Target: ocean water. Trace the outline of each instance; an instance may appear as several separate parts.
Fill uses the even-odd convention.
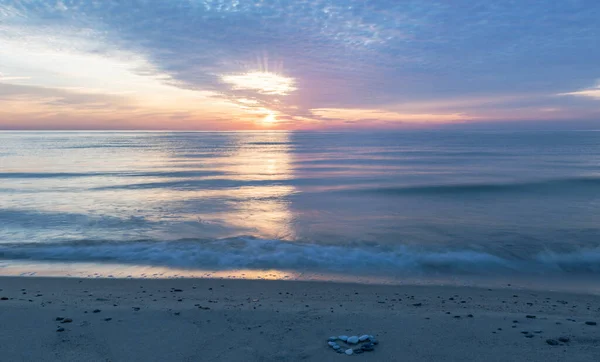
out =
[[[495,278],[568,277],[600,280],[600,132],[568,131],[544,132],[478,132],[423,131],[390,133],[213,132],[182,133],[162,132],[0,132],[0,273],[7,273],[16,266],[37,271],[39,265],[51,265],[56,272],[84,264],[86,269],[108,265],[128,271],[152,267],[167,270],[230,272],[238,270],[309,275],[406,279],[485,277]]]

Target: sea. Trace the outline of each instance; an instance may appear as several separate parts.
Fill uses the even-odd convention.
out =
[[[57,132],[0,132],[0,275],[138,278],[208,277],[342,281],[368,283],[435,283],[538,286],[600,292],[600,132],[592,131],[446,131],[363,132]]]

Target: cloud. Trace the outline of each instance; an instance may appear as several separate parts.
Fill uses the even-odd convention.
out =
[[[82,0],[29,2],[9,0],[0,3],[0,72],[0,82],[55,90],[53,95],[42,96],[37,89],[28,96],[33,105],[76,125],[79,116],[103,104],[112,118],[131,119],[140,127],[145,126],[139,115],[147,115],[153,128],[164,116],[164,127],[219,128],[287,127],[296,129],[326,127],[344,122],[349,126],[368,124],[431,124],[449,122],[479,122],[502,115],[542,119],[564,113],[543,111],[554,107],[577,117],[590,115],[592,105],[551,97],[567,89],[580,89],[600,60],[600,48],[588,47],[600,37],[600,4],[593,2],[560,2],[550,7],[542,2],[507,3],[458,0],[449,5],[445,1],[279,0],[250,0],[94,1]],[[563,94],[598,99],[598,87]],[[16,105],[26,108],[25,96],[10,99],[15,117],[27,110],[16,111]],[[264,117],[278,120],[265,125]],[[10,115],[3,111],[3,126]],[[44,117],[48,123],[62,121]]]
[[[598,81],[595,87],[584,89],[577,91],[564,93],[560,93],[557,95],[564,96],[574,96],[590,98],[595,99],[600,99],[600,81]]]

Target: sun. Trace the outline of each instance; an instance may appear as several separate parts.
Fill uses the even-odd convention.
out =
[[[262,122],[265,124],[273,124],[277,122],[277,120],[275,114],[272,112],[271,111],[268,115],[263,118]]]

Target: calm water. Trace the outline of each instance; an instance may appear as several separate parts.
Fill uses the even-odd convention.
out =
[[[394,277],[479,276],[556,276],[573,275],[600,276],[600,132],[416,132],[394,133],[226,133],[0,132],[0,271],[18,263],[50,263],[58,267],[79,263],[146,267],[151,266],[193,270],[266,270]]]

